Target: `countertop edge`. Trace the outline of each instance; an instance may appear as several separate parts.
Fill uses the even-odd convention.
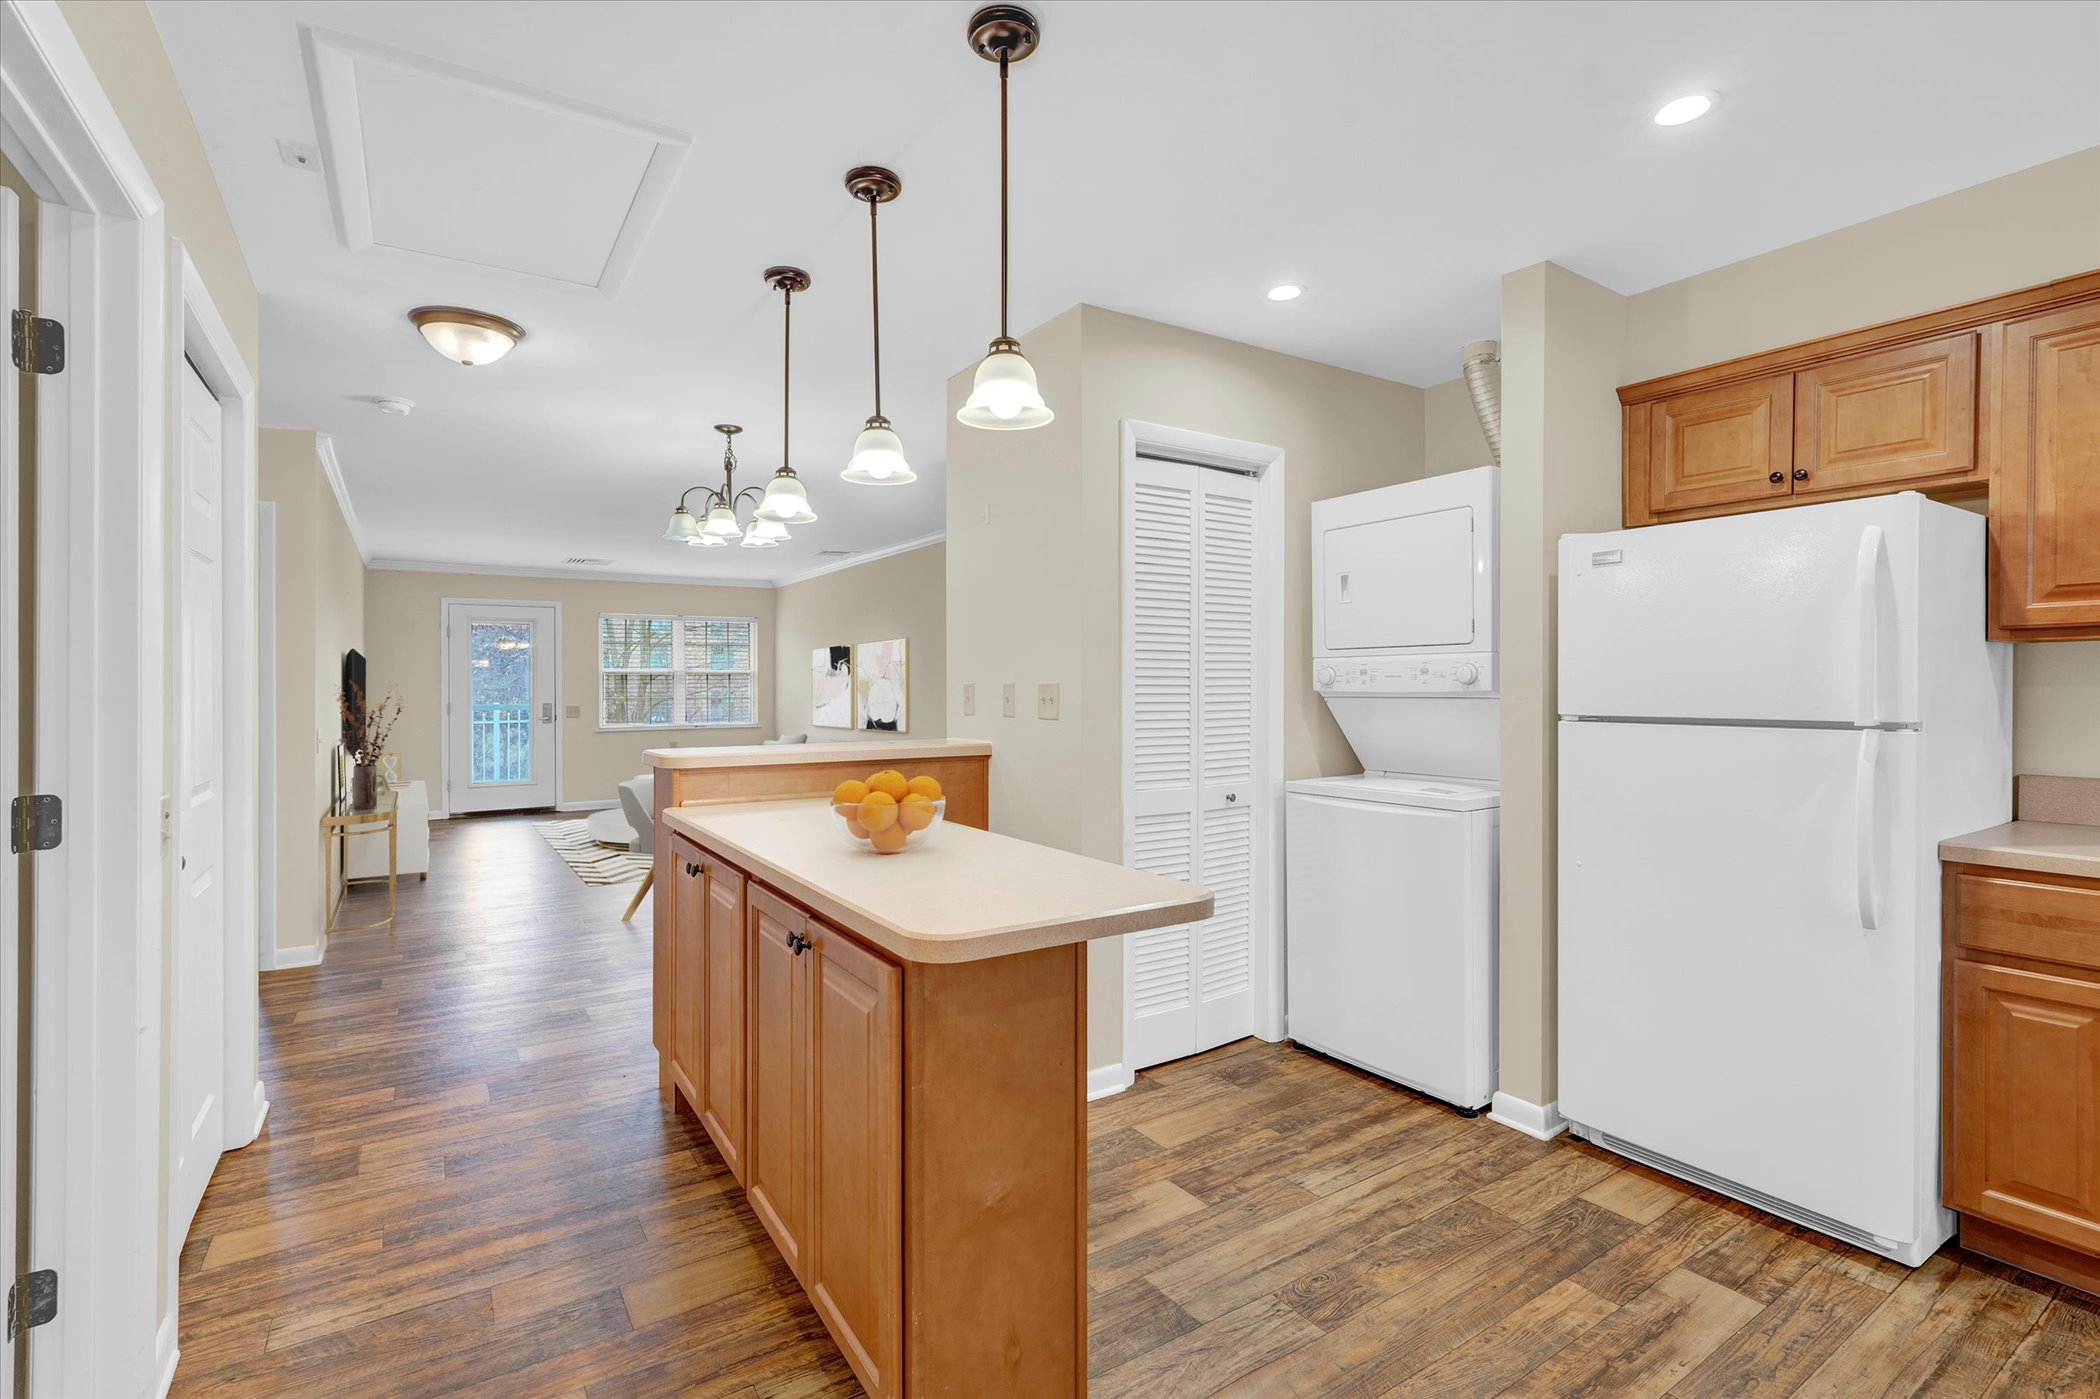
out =
[[[2013,821],[1940,841],[1937,848],[1941,862],[2100,880],[2100,827],[2064,823]]]
[[[930,937],[901,928],[814,885],[792,871],[697,823],[680,809],[672,808],[664,816],[681,834],[826,919],[902,961],[925,964],[958,964],[1083,943],[1102,938],[1199,921],[1214,912],[1214,897],[1206,890],[1196,899],[1127,906],[1074,922],[1024,923],[953,937]],[[1080,936],[1069,936],[1071,928],[1087,928]]]
[[[883,753],[902,761],[938,758],[989,757],[994,750],[990,742],[975,740],[932,739],[808,744],[730,745],[686,748],[668,747],[645,749],[642,761],[650,770],[679,770],[765,766],[788,766],[881,760],[874,755]]]

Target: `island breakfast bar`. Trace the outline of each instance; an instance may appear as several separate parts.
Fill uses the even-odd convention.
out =
[[[825,800],[775,799],[667,807],[660,815],[658,909],[671,934],[655,965],[660,1061],[674,1097],[691,1106],[867,1392],[877,1399],[1079,1397],[1086,1391],[1086,941],[1207,918],[1213,899],[1200,887],[947,822],[909,851],[883,856],[849,842]]]

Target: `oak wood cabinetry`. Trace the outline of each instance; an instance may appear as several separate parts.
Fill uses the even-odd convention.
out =
[[[2100,1292],[2100,880],[1950,863],[1944,873],[1945,1000],[1945,1089],[1944,1202],[1962,1215],[1961,1241],[1967,1247],[2091,1291]]]
[[[1988,495],[1992,525],[1991,636],[2007,640],[2100,639],[2100,270],[2000,296],[1621,387],[1624,524],[1628,527],[1906,490],[1947,498]]]
[[[808,966],[801,955],[809,929],[806,915],[760,886],[748,889],[747,997],[749,1102],[747,1174],[743,1183],[750,1203],[797,1278],[804,1278],[804,1239],[809,1197],[808,1160],[809,1109]]]
[[[705,884],[706,902],[701,954],[705,980],[700,989],[703,1057],[696,1083],[699,1094],[695,1104],[700,1119],[737,1181],[745,1181],[743,1145],[746,1128],[746,879],[741,872],[703,851],[698,860]]]
[[[698,1084],[703,1058],[702,1008],[704,993],[703,929],[706,911],[706,893],[698,848],[681,840],[673,851],[673,878],[668,882],[671,931],[668,948],[673,990],[669,1005],[671,1022],[669,1064],[672,1081],[689,1101],[699,1102]]]

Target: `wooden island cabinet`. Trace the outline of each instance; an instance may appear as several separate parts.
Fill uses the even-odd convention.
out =
[[[673,897],[658,904],[670,955],[655,968],[666,1093],[693,1110],[866,1391],[877,1399],[1084,1395],[1086,1363],[1085,941],[1202,919],[1212,906],[1205,889],[961,826],[944,826],[906,853],[886,857],[849,844],[823,801],[777,800],[666,807],[657,821]]]

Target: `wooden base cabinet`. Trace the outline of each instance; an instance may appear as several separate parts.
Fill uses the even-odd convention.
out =
[[[696,1085],[700,1093],[695,1105],[699,1117],[735,1178],[742,1184],[745,1177],[743,1148],[746,1118],[746,879],[740,871],[703,852],[699,858],[706,898],[701,953],[705,982],[699,989],[703,1011],[702,1059]]]
[[[2100,881],[1955,864],[1945,872],[1945,1204],[1961,1213],[1963,1244],[2082,1288],[2100,1289]]]
[[[809,965],[802,957],[809,929],[807,915],[759,886],[748,887],[748,987],[749,1105],[747,1173],[743,1183],[752,1207],[797,1278],[804,1279],[804,1240],[809,1198]]]

